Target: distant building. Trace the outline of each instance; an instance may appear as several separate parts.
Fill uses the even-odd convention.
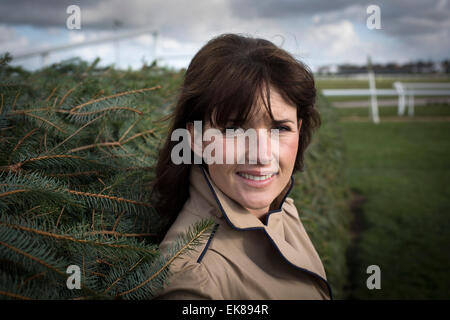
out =
[[[336,65],[327,65],[318,68],[317,73],[320,75],[330,75],[337,74],[338,72],[338,66]]]
[[[448,59],[441,62],[425,61],[419,60],[415,62],[410,62],[402,64],[391,62],[384,64],[373,64],[372,68],[375,73],[382,74],[420,74],[443,73],[450,73],[450,60]],[[368,70],[366,65],[340,64],[342,65],[328,65],[319,67],[317,73],[320,75],[349,75],[366,74]]]

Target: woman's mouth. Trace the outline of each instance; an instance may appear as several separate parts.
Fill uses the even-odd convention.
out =
[[[253,187],[264,187],[268,185],[274,178],[278,173],[277,172],[262,174],[252,174],[244,172],[237,172],[236,175],[241,179],[239,180]]]

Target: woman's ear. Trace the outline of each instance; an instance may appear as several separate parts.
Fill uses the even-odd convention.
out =
[[[298,125],[298,131],[300,132],[301,127],[302,123],[302,119],[300,119]]]

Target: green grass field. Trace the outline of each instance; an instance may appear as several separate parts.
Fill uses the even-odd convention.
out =
[[[370,101],[370,97],[368,95],[367,97],[363,96],[328,96],[327,99],[331,102],[341,102],[346,101],[344,102],[351,101],[363,101],[365,102]],[[393,102],[392,106],[397,105],[398,101],[398,100],[397,96],[379,96],[378,95],[377,100],[381,101],[382,100],[392,100]],[[420,95],[414,97],[417,98],[424,98],[432,100],[430,99],[441,98],[448,98],[448,96],[444,97],[433,97],[427,96],[429,97],[423,96],[418,96]]]
[[[346,180],[353,192],[353,200],[351,207],[353,212],[352,243],[347,251],[348,277],[345,297],[355,299],[448,299],[450,295],[450,257],[448,251],[450,241],[450,104],[415,105],[415,117],[397,116],[397,103],[387,107],[379,107],[380,122],[377,126],[370,121],[368,107],[354,108],[335,108],[341,124],[346,154]],[[320,78],[315,81],[318,89],[359,89],[368,88],[368,80]],[[417,78],[401,79],[376,77],[377,89],[392,89],[394,81],[423,82],[449,82],[450,78]],[[369,275],[366,271],[369,265],[378,265],[381,269],[381,290],[369,290],[365,284]],[[327,97],[328,102],[357,101],[368,101],[370,97]],[[396,97],[378,97],[379,101],[388,99],[396,102]]]
[[[414,117],[436,117],[441,116],[446,117],[450,116],[450,105],[441,105],[415,106],[414,111]],[[336,108],[338,113],[341,118],[352,117],[364,117],[369,118],[369,108]],[[379,117],[392,117],[397,116],[398,109],[396,105],[392,107],[379,107]],[[409,118],[406,111],[404,116],[401,118],[414,120],[414,118]]]
[[[319,89],[360,89],[369,88],[368,80],[362,79],[349,79],[317,78],[316,81],[316,87]],[[393,84],[395,81],[410,82],[450,82],[450,77],[431,78],[428,76],[424,77],[410,78],[390,78],[376,77],[376,87],[379,89],[393,89]]]
[[[341,122],[346,149],[347,165],[346,177],[350,186],[358,196],[364,199],[358,210],[355,210],[356,220],[355,231],[358,235],[348,253],[350,271],[349,298],[366,299],[410,299],[449,298],[450,278],[450,256],[448,250],[450,243],[450,122],[383,122],[383,116],[392,114],[395,110],[381,108],[381,123],[377,125],[367,122]],[[378,265],[381,269],[381,290],[368,290],[366,286],[366,268],[370,265]],[[448,115],[449,106],[415,110],[419,114]],[[367,109],[354,109],[350,111],[339,110],[341,116],[347,116],[349,112],[367,115]]]
[[[316,88],[320,90],[325,89],[368,89],[369,85],[368,80],[362,79],[341,79],[325,78],[323,77],[316,80]],[[410,82],[450,82],[450,77],[428,78],[430,77],[408,78],[388,78],[376,77],[376,89],[394,89],[393,84],[395,81]],[[326,98],[332,103],[334,102],[351,101],[368,101],[371,97],[357,96],[331,96]],[[378,96],[377,100],[397,100],[397,96]],[[430,99],[430,97],[422,96],[419,95],[415,98],[426,98]]]

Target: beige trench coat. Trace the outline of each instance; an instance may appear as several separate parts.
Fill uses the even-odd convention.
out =
[[[269,211],[264,223],[222,192],[212,181],[207,171],[201,165],[192,165],[190,175],[190,196],[160,245],[161,252],[164,254],[179,233],[184,232],[194,223],[203,218],[214,217],[216,224],[208,240],[203,242],[191,253],[175,260],[170,266],[171,274],[165,288],[157,298],[162,299],[278,299],[331,299],[332,295],[322,263],[301,222],[292,198],[287,197],[294,183],[295,178],[291,177],[290,184],[282,193],[281,205],[278,209]]]

